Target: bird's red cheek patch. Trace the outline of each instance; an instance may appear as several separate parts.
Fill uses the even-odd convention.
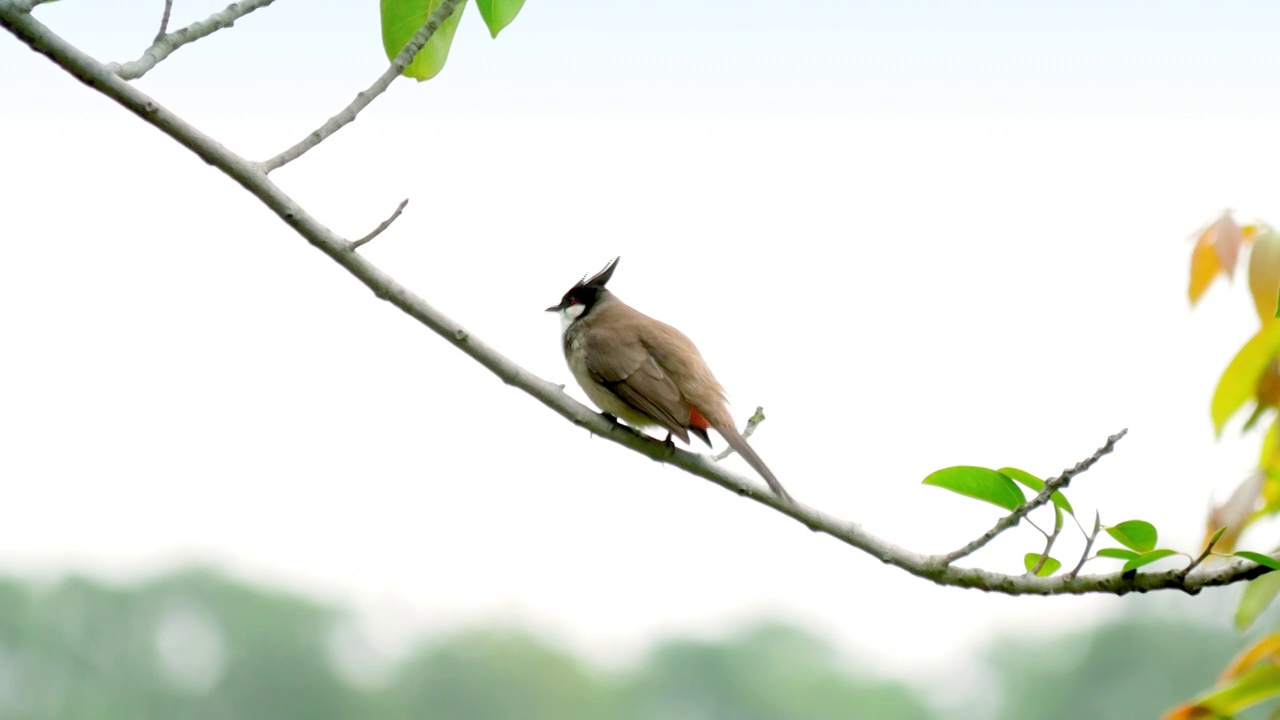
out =
[[[690,426],[699,429],[709,429],[710,426],[708,420],[695,408],[690,407]]]

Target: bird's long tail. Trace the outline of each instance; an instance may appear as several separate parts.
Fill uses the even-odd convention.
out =
[[[716,428],[719,433],[731,447],[749,463],[763,478],[775,494],[787,503],[794,505],[795,501],[783,487],[776,477],[742,435],[738,433],[733,426]]]

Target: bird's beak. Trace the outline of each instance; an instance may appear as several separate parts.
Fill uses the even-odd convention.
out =
[[[552,306],[545,309],[546,312],[556,312],[560,310],[559,306]]]

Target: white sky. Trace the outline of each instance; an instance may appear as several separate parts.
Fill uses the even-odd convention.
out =
[[[364,252],[385,270],[538,375],[569,384],[555,319],[541,310],[615,253],[624,257],[611,286],[632,305],[680,327],[698,343],[745,417],[760,403],[770,417],[752,441],[795,496],[921,552],[948,550],[987,528],[997,511],[919,484],[930,471],[952,464],[1015,465],[1047,477],[1087,455],[1113,431],[1131,428],[1119,450],[1072,487],[1076,507],[1112,522],[1139,516],[1159,525],[1165,545],[1195,550],[1211,492],[1230,487],[1252,467],[1257,437],[1214,444],[1207,408],[1216,376],[1255,327],[1245,287],[1215,286],[1195,314],[1185,303],[1189,234],[1225,207],[1280,223],[1274,168],[1280,161],[1280,48],[1266,35],[1280,9],[1269,3],[1076,3],[1071,5],[813,2],[787,13],[774,2],[532,3],[496,42],[469,8],[444,74],[425,85],[400,81],[353,125],[273,177],[322,221],[352,238],[364,234],[409,196],[407,213]],[[1072,627],[1125,606],[1114,598],[1013,599],[931,586],[713,486],[590,437],[505,385],[366,291],[225,177],[6,36],[0,40],[0,239],[0,378],[0,568],[51,576],[73,569],[126,579],[196,560],[370,610],[376,629],[496,621],[529,623],[601,658],[626,658],[658,633],[715,633],[768,613],[801,623],[896,671],[948,671],[998,629]],[[236,151],[260,159],[287,147],[341,108],[384,69],[375,11],[282,2],[172,56],[138,86]],[[153,36],[161,2],[106,5],[68,0],[39,8],[39,18],[103,60],[132,60]],[[1025,529],[974,560],[1013,573],[1039,538]],[[221,4],[178,0],[175,25],[203,17]],[[1249,537],[1259,550],[1275,544],[1263,531]]]

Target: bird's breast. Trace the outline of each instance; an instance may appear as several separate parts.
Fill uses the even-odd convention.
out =
[[[570,326],[565,332],[563,345],[567,363],[574,378],[592,403],[604,412],[621,419],[634,428],[642,428],[655,424],[654,420],[630,405],[596,380],[588,367],[586,344],[581,332],[575,332],[576,326]]]

